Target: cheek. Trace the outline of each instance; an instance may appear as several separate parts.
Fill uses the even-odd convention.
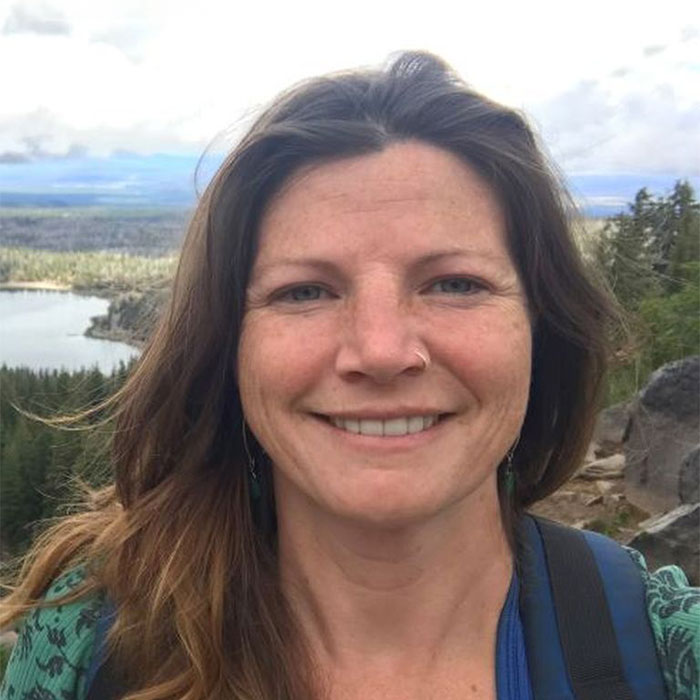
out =
[[[252,318],[245,323],[241,337],[239,356],[239,381],[242,400],[254,398],[262,401],[279,400],[291,401],[307,387],[317,380],[328,362],[329,350],[328,334],[306,328],[304,323],[282,321],[278,319]]]
[[[457,328],[453,326],[449,334],[445,328],[445,335],[450,341],[443,346],[450,365],[477,393],[484,395],[500,395],[507,399],[526,398],[530,385],[532,341],[530,323],[524,313],[515,316],[505,313],[498,315],[490,313]]]

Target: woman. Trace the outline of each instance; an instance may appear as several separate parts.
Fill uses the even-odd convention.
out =
[[[524,602],[518,607],[520,576],[534,555],[523,509],[567,481],[586,451],[606,358],[605,323],[612,315],[605,296],[590,282],[569,236],[565,204],[525,122],[519,115],[472,92],[437,59],[427,54],[401,54],[385,71],[347,72],[300,85],[281,97],[256,122],[208,187],[191,222],[168,310],[125,388],[112,401],[116,484],[96,499],[93,511],[64,521],[38,543],[16,591],[8,600],[9,618],[30,612],[10,665],[3,697],[85,698],[97,686],[128,698],[531,698],[542,674]],[[671,697],[698,690],[694,678],[678,678],[661,659]],[[542,592],[534,577],[525,576],[521,602]],[[688,596],[669,579],[663,593]],[[663,646],[666,630],[656,629],[657,645]]]

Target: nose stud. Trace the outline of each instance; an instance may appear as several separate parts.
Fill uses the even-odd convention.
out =
[[[423,371],[427,370],[430,365],[430,358],[418,350],[414,350],[415,354],[419,357],[423,364]]]

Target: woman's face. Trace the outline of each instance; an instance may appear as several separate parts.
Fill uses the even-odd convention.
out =
[[[259,252],[252,273],[239,351],[239,387],[247,422],[273,462],[278,509],[291,502],[367,523],[394,525],[436,515],[447,509],[497,500],[496,468],[519,433],[527,404],[531,366],[531,327],[522,286],[507,247],[504,218],[498,199],[480,176],[451,153],[420,142],[403,142],[379,152],[311,167],[296,175],[272,202],[261,223]]]

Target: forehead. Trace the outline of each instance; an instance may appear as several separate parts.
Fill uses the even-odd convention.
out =
[[[505,228],[502,208],[492,188],[473,168],[450,152],[425,143],[412,141],[393,144],[379,152],[308,166],[296,173],[273,199],[265,212],[260,229],[260,253],[263,257],[282,248],[297,248],[312,244],[317,247],[327,240],[337,243],[339,235],[347,245],[365,235],[387,243],[410,240],[413,246],[435,242],[443,244],[484,244],[505,247]]]

